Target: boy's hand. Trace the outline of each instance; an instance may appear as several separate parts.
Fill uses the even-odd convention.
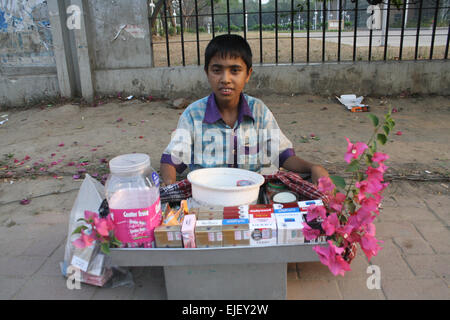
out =
[[[319,165],[313,165],[311,169],[311,177],[312,181],[316,186],[318,183],[318,181],[320,177],[328,177],[329,175],[328,171],[323,167]]]

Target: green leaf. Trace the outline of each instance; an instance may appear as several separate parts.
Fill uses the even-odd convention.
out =
[[[366,154],[366,163],[367,165],[371,165],[372,163],[372,156],[374,156],[370,154]]]
[[[72,232],[72,235],[75,234],[81,233],[81,230],[85,230],[89,228],[83,225],[78,227]]]
[[[378,117],[372,114],[368,114],[368,116],[371,120],[375,128],[376,127],[377,127],[379,123],[379,121]]]
[[[373,155],[377,150],[377,147],[376,140],[374,140],[372,146],[370,146],[370,150]]]
[[[335,185],[337,187],[341,189],[344,189],[346,185],[345,181],[342,177],[338,176],[334,176],[330,175],[329,177]]]
[[[83,218],[80,218],[76,221],[79,222],[80,221],[87,222],[87,220]]]
[[[391,119],[388,119],[386,122],[386,123],[392,132],[393,128],[394,130],[395,124],[395,120]]]
[[[383,129],[387,137],[389,135],[390,131],[390,129],[388,125],[383,125]]]
[[[359,161],[357,160],[352,160],[350,164],[348,166],[346,170],[346,172],[357,172],[359,170],[360,166]]]
[[[101,251],[106,254],[108,255],[110,254],[110,250],[109,245],[108,243],[102,243],[101,246]]]
[[[382,134],[377,134],[377,140],[383,145],[385,145],[386,141],[387,143],[387,139],[386,135]]]

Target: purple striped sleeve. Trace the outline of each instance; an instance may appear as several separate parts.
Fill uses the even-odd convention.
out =
[[[160,163],[164,163],[169,164],[175,167],[176,170],[179,174],[183,172],[187,167],[184,163],[176,164],[172,161],[172,156],[168,154],[163,153],[161,158]]]
[[[285,150],[279,155],[279,166],[282,167],[284,163],[289,157],[294,156],[296,155],[294,150],[293,148],[289,148]]]

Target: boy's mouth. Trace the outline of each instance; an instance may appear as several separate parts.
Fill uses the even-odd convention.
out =
[[[233,89],[229,88],[220,88],[219,90],[221,94],[225,95],[229,95],[231,94]]]

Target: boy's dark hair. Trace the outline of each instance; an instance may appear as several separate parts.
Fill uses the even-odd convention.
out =
[[[247,67],[247,73],[252,66],[252,54],[251,49],[247,41],[242,37],[238,35],[234,34],[225,34],[216,37],[211,40],[208,45],[205,51],[205,64],[204,68],[206,72],[207,71],[211,59],[216,55],[218,55],[223,58],[228,57],[236,58],[238,57],[242,58],[245,63]]]

